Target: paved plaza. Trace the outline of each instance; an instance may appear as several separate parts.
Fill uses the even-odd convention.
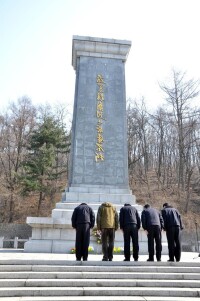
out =
[[[75,261],[75,254],[66,254],[44,253],[26,253],[22,250],[6,249],[0,249],[0,263],[3,264],[2,260],[3,261],[22,260],[32,260],[59,261]],[[200,258],[199,253],[195,252],[182,252],[181,261],[182,262],[200,262]],[[88,262],[91,261],[95,261],[100,262],[102,259],[102,255],[89,254],[88,258]],[[124,257],[123,255],[114,255],[113,259],[113,263],[116,262],[123,261]],[[139,258],[139,262],[144,262],[148,259],[148,255],[140,255]],[[167,262],[168,258],[168,255],[162,255],[162,259],[161,257],[162,262]],[[133,258],[131,258],[131,261],[133,261]]]

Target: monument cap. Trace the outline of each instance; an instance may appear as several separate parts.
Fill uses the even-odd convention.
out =
[[[72,52],[72,65],[76,71],[77,66],[77,58],[80,58],[81,56],[85,57],[106,58],[117,59],[121,60],[125,62],[127,59],[131,46],[131,41],[127,40],[110,39],[94,37],[80,36],[75,35],[74,37],[73,35]]]

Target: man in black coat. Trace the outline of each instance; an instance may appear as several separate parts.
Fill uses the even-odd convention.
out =
[[[95,221],[95,215],[91,207],[86,204],[87,203],[82,203],[74,209],[71,220],[72,222],[72,227],[76,229],[76,241],[75,245],[76,253],[76,260],[79,261],[83,258],[83,261],[87,261],[88,255],[88,249],[90,241],[90,229],[94,227]]]
[[[162,229],[164,226],[163,219],[160,213],[157,209],[152,208],[149,204],[146,204],[143,211],[141,216],[142,224],[143,229],[147,231],[148,243],[148,247],[149,257],[146,261],[154,261],[154,241],[155,239],[156,249],[156,255],[157,261],[161,261],[162,244],[161,233]]]
[[[141,223],[139,214],[136,208],[126,203],[120,210],[119,218],[120,228],[123,232],[124,240],[124,254],[125,258],[124,261],[130,261],[130,255],[131,257],[130,250],[130,241],[132,238],[133,250],[133,255],[134,261],[138,261],[139,244],[138,243],[138,230],[140,229],[140,225]]]
[[[178,263],[179,262],[181,257],[181,231],[183,228],[181,217],[177,209],[174,208],[167,203],[164,203],[163,206],[162,215],[164,222],[164,229],[166,232],[167,239],[168,243],[169,256],[169,260],[167,261],[174,261],[174,257]]]

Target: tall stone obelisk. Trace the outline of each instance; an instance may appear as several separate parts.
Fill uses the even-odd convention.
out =
[[[71,163],[69,177],[69,186],[78,187],[105,187],[124,189],[129,189],[127,154],[127,135],[126,112],[125,77],[125,64],[132,42],[110,39],[74,36],[73,41],[72,64],[76,72],[76,83],[74,109],[72,131],[72,142]]]
[[[131,41],[79,36],[74,36],[72,50],[72,64],[76,72],[76,80],[72,132],[71,152],[68,182],[68,186],[62,196],[62,201],[56,204],[56,208],[52,212],[51,218],[43,218],[27,217],[27,223],[32,226],[32,238],[25,245],[25,251],[30,252],[40,252],[67,253],[74,247],[75,233],[71,226],[71,216],[74,208],[80,203],[85,202],[89,204],[96,212],[100,204],[107,201],[113,203],[116,207],[118,211],[127,202],[137,206],[140,211],[142,206],[135,204],[135,199],[129,188],[128,171],[127,134],[126,107],[125,78],[125,64],[131,45]],[[115,245],[119,246],[123,246],[123,238],[121,232],[117,231]],[[91,238],[91,244],[95,245],[95,238]],[[143,238],[141,233],[140,242],[140,251]]]

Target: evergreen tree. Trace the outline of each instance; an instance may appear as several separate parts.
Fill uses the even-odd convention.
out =
[[[39,124],[38,129],[34,131],[30,137],[28,149],[28,154],[26,159],[23,163],[24,173],[22,177],[21,175],[22,193],[26,195],[31,192],[35,192],[39,193],[38,208],[38,215],[40,212],[41,205],[46,196],[51,194],[59,187],[56,187],[57,181],[60,175],[65,172],[66,174],[67,164],[67,160],[62,160],[61,158],[64,153],[66,158],[66,155],[69,151],[69,137],[66,133],[63,127],[59,123],[53,116],[44,117],[43,122]]]

